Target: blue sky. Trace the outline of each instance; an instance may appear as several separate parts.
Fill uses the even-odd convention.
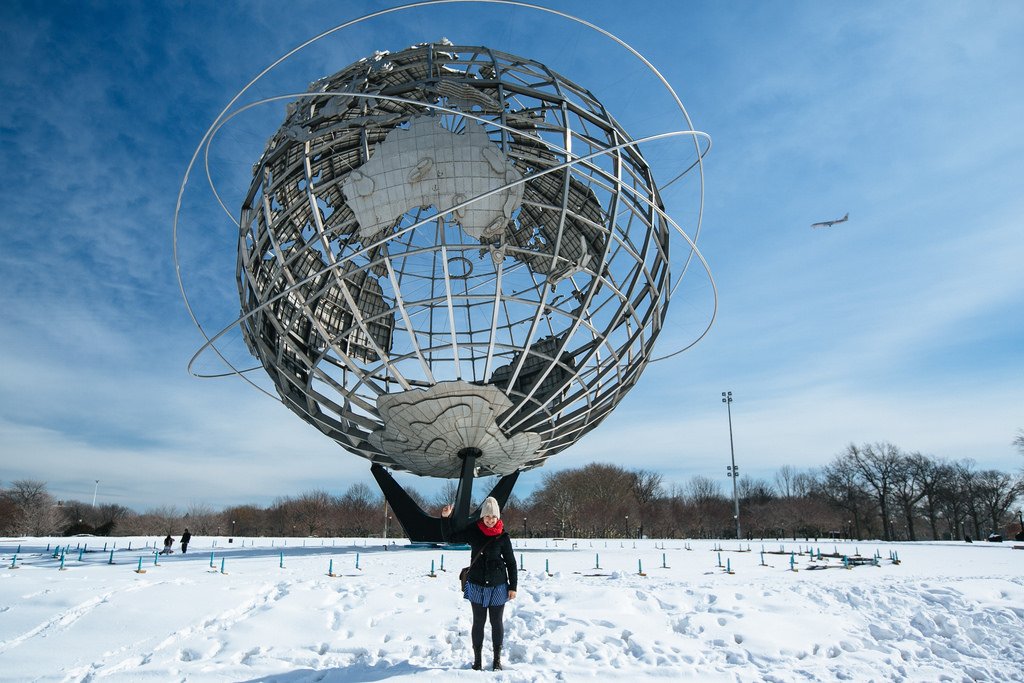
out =
[[[1024,6],[1018,3],[636,2],[546,2],[613,31],[654,62],[680,95],[695,125],[715,140],[706,164],[706,205],[700,247],[712,267],[721,302],[714,328],[692,351],[649,367],[640,383],[600,428],[523,479],[517,492],[525,496],[545,472],[596,461],[661,471],[669,485],[703,474],[727,484],[728,428],[720,391],[732,390],[736,460],[745,474],[770,480],[779,466],[822,467],[850,443],[885,441],[942,459],[974,458],[979,467],[1018,471],[1023,460],[1010,443],[1024,423],[1024,87]],[[239,380],[194,380],[184,368],[202,341],[181,303],[171,253],[171,228],[181,176],[206,129],[237,91],[284,52],[334,25],[398,3],[301,1],[283,15],[280,2],[9,3],[0,3],[1,189],[0,283],[4,312],[0,322],[0,484],[23,478],[45,480],[54,496],[90,501],[98,478],[99,500],[143,509],[163,505],[262,503],[317,487],[340,493],[354,482],[372,483],[367,462],[345,452],[273,401]],[[593,32],[527,8],[458,4],[390,15],[318,42],[259,83],[255,98],[291,93],[375,50],[444,38],[530,56],[590,88],[634,136],[679,129],[668,101],[638,62]],[[186,193],[181,251],[187,286],[211,332],[234,319],[234,231],[197,175]],[[284,108],[280,103],[243,115],[221,135],[212,162],[230,206]],[[696,269],[675,298],[662,350],[692,334],[709,312],[710,287]],[[665,197],[690,225],[692,202],[685,184]],[[812,231],[809,224],[850,212],[849,223]],[[656,148],[651,160],[672,165],[671,148]],[[437,480],[402,479],[430,493]]]

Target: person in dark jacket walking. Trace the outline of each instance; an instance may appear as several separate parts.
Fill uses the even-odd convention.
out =
[[[471,634],[474,657],[473,670],[482,669],[482,652],[485,621],[490,620],[493,650],[493,670],[501,670],[501,651],[504,633],[503,624],[503,612],[506,601],[516,598],[517,580],[517,567],[509,534],[504,531],[498,503],[493,497],[487,497],[481,506],[479,520],[461,529],[452,529],[445,524],[446,539],[450,542],[467,543],[471,546],[471,564],[463,595],[471,603],[473,618]],[[451,505],[446,505],[440,513],[446,522],[454,510]]]
[[[191,538],[191,535],[187,527],[184,531],[180,539],[181,546],[181,550],[182,554],[186,554],[188,544]]]

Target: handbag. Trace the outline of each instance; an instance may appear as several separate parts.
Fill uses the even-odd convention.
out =
[[[494,538],[493,538],[483,545],[480,551],[475,558],[472,559],[470,565],[465,567],[460,570],[459,575],[460,584],[462,592],[465,592],[468,575],[473,564],[484,554],[484,550],[495,540],[501,537],[500,535]]]

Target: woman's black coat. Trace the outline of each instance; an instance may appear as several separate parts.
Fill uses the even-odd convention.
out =
[[[451,531],[446,534],[448,542],[467,543],[471,546],[471,565],[468,580],[476,584],[487,587],[497,586],[503,583],[508,583],[508,590],[517,591],[517,567],[509,533],[503,533],[499,536],[487,536],[479,528],[475,521],[466,528],[455,531]],[[481,549],[484,555],[478,559]]]

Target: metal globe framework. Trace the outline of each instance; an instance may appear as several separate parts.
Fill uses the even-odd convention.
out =
[[[485,48],[433,43],[362,60],[315,84],[310,95],[295,102],[258,163],[242,212],[239,251],[239,285],[243,312],[256,312],[244,322],[244,336],[289,407],[351,451],[389,467],[432,476],[458,476],[460,448],[487,446],[478,462],[482,474],[504,474],[536,466],[598,425],[636,381],[651,354],[667,310],[669,292],[668,229],[648,166],[623,131],[593,95],[539,63]],[[460,411],[448,411],[454,395],[479,419],[466,429]]]

